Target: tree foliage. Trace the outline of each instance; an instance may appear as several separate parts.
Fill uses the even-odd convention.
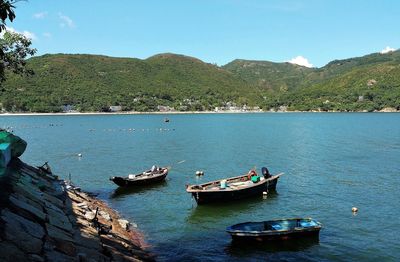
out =
[[[15,32],[7,31],[6,25],[7,19],[11,22],[15,19],[14,4],[17,1],[4,0],[0,0],[0,36],[1,34],[0,43],[0,83],[5,81],[5,70],[9,70],[17,74],[33,74],[32,70],[29,70],[25,68],[26,63],[25,59],[30,56],[34,55],[37,49],[30,48],[31,40],[22,35]]]
[[[14,10],[15,6],[14,5],[15,1],[4,0],[0,0],[0,32],[1,32],[6,29],[6,23],[7,19],[11,21],[11,22],[14,20],[15,16]]]
[[[5,79],[4,70],[6,69],[16,74],[33,74],[32,70],[26,68],[26,58],[35,54],[36,49],[30,48],[31,40],[21,34],[9,31],[5,31],[3,35],[0,39],[0,47],[2,51],[1,63],[0,72],[0,82],[3,82]]]

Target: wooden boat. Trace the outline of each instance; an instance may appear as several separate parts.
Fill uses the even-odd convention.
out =
[[[274,220],[259,222],[247,222],[234,225],[227,227],[226,231],[230,234],[233,240],[242,240],[246,241],[251,240],[258,241],[281,240],[285,240],[294,238],[311,237],[319,237],[319,232],[322,227],[321,223],[311,218],[293,218],[289,219]]]
[[[135,174],[129,174],[128,177],[118,177],[120,176],[111,177],[110,180],[114,182],[116,184],[121,187],[136,186],[153,184],[162,181],[164,181],[168,173],[168,168],[164,167],[162,168],[153,168],[150,170],[144,171],[143,173]]]
[[[263,192],[276,189],[278,179],[283,173],[275,175],[270,175],[267,168],[263,167],[262,170],[262,176],[257,175],[256,171],[252,170],[244,175],[210,182],[198,185],[188,185],[186,189],[187,192],[192,194],[196,201],[199,205],[212,202],[216,202],[234,200],[250,197],[256,195],[262,196]]]

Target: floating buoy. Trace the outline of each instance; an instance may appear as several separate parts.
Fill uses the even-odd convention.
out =
[[[353,213],[357,213],[358,212],[358,208],[356,207],[352,207],[352,211]]]
[[[204,174],[204,172],[202,171],[196,171],[196,176],[203,176]]]
[[[268,193],[269,192],[264,191],[263,194],[263,199],[267,199]]]

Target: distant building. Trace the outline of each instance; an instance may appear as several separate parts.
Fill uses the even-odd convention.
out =
[[[62,112],[66,113],[69,112],[75,112],[76,110],[75,111],[75,106],[67,104],[62,106],[61,107]]]
[[[122,106],[110,106],[109,109],[110,112],[117,112],[122,111]]]
[[[159,105],[158,104],[157,109],[161,112],[165,112],[172,111],[176,110],[172,107]]]

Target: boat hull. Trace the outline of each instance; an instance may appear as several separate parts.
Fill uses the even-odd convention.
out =
[[[140,186],[149,185],[157,183],[164,181],[167,175],[168,175],[168,171],[161,175],[152,177],[151,178],[141,179],[130,179],[123,177],[113,177],[109,179],[114,182],[117,185],[121,187],[129,187]]]
[[[233,241],[238,242],[242,242],[255,241],[259,242],[270,241],[281,241],[294,239],[305,238],[305,237],[310,238],[318,238],[319,236],[320,229],[315,229],[317,230],[302,231],[292,232],[288,232],[277,234],[242,234],[230,233]]]
[[[201,191],[191,192],[193,197],[196,201],[198,205],[217,202],[221,202],[230,201],[247,198],[257,195],[262,197],[263,192],[275,190],[277,185],[278,177],[272,180],[267,183],[261,183],[258,185],[252,187],[246,188],[239,190],[230,190],[222,191],[224,190],[216,191]]]
[[[234,225],[227,228],[227,231],[231,236],[234,241],[258,241],[285,240],[302,238],[309,237],[318,238],[321,227],[322,229],[322,224],[311,218],[296,218],[292,219],[286,219],[257,222],[247,222]]]

